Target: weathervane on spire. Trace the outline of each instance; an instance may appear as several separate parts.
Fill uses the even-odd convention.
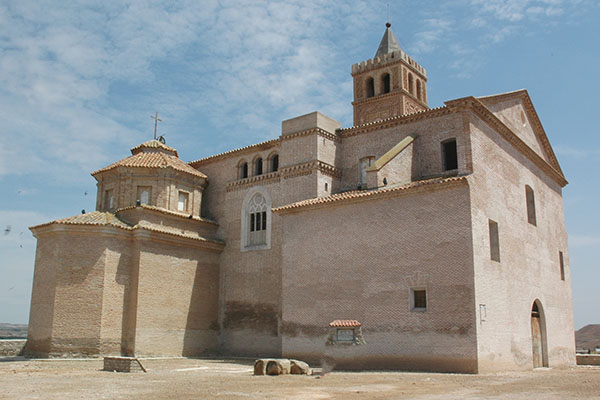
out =
[[[154,116],[151,116],[151,118],[155,120],[154,138],[154,140],[157,140],[157,128],[158,122],[162,122],[162,120],[158,118],[158,112],[156,112]]]

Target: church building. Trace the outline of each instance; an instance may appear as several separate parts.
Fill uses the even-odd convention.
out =
[[[37,356],[85,355],[186,356],[208,355],[297,358],[316,365],[327,359],[341,369],[398,369],[473,373],[575,365],[570,269],[561,190],[567,183],[527,91],[454,99],[435,109],[427,106],[427,71],[401,49],[388,23],[375,57],[352,66],[354,126],[342,128],[340,123],[316,111],[284,121],[278,138],[190,162],[181,161],[175,149],[155,139],[132,148],[130,156],[92,173],[97,182],[97,210],[32,227],[37,243],[27,353]]]

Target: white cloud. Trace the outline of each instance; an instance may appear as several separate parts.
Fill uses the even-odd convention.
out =
[[[600,149],[588,148],[580,148],[564,145],[557,145],[553,147],[557,155],[561,157],[580,158],[596,157],[600,156]]]
[[[415,41],[411,48],[412,51],[419,54],[432,52],[437,47],[439,43],[452,28],[453,20],[447,17],[440,17],[438,18],[427,18],[424,22],[425,29],[415,34]]]
[[[569,234],[569,243],[570,247],[575,247],[573,248],[582,247],[591,247],[600,248],[600,236],[589,235]]]
[[[336,110],[333,117],[348,120],[352,117],[350,107],[340,108],[351,96],[351,86],[345,85],[346,74],[332,80],[328,71],[333,69],[339,54],[349,47],[372,16],[365,1],[336,5],[323,1],[295,1],[260,3],[247,1],[204,1],[200,4],[192,1],[164,4],[153,0],[124,5],[118,2],[104,2],[93,7],[82,1],[59,5],[51,1],[20,1],[0,5],[0,112],[4,123],[3,135],[11,140],[11,149],[0,149],[0,175],[45,172],[71,179],[114,160],[115,148],[125,148],[150,136],[149,114],[159,109],[166,122],[160,125],[168,138],[179,137],[177,121],[203,118],[227,135],[244,130],[252,132],[252,140],[278,135],[280,119],[316,109]],[[348,34],[348,42],[334,44],[330,39],[331,22],[346,18],[355,25],[341,27],[340,31]],[[363,10],[363,15],[356,15],[356,10]],[[143,133],[133,127],[142,127]]]

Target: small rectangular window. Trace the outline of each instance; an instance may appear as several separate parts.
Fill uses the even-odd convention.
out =
[[[490,254],[491,260],[495,261],[500,262],[499,236],[498,226],[497,222],[493,221],[494,220],[489,220],[489,232],[490,250]]]
[[[255,231],[255,219],[256,215],[257,214],[254,213],[250,214],[250,231],[253,232]]]
[[[266,211],[264,211],[260,214],[262,214],[262,230],[266,230],[267,222],[267,216]]]
[[[180,191],[179,193],[178,200],[178,210],[181,211],[187,211],[188,208],[189,194],[185,192]]]
[[[451,139],[446,141],[442,142],[442,147],[443,167],[444,171],[454,170],[458,168],[457,149],[456,139]]]
[[[344,329],[338,328],[336,332],[336,340],[339,342],[350,342],[354,341],[355,337],[354,333],[354,329]]]
[[[137,189],[137,200],[139,200],[141,204],[150,204],[151,196],[151,187],[149,186],[138,186]]]
[[[411,289],[412,298],[411,299],[411,310],[416,311],[425,311],[427,308],[427,293],[426,289]]]
[[[561,280],[565,281],[565,271],[564,260],[564,256],[562,251],[559,251],[559,256],[560,270],[560,274]]]

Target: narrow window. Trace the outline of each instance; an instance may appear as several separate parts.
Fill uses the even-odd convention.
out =
[[[366,188],[367,178],[367,169],[373,164],[375,160],[375,156],[369,156],[363,158],[359,160],[359,173],[360,185],[359,185],[362,189]]]
[[[244,179],[248,177],[248,164],[247,162],[243,162],[240,167],[239,175],[239,179]]]
[[[113,210],[114,208],[114,200],[113,189],[105,190],[104,205],[105,210]]]
[[[326,182],[324,186],[325,186],[325,191],[328,192],[328,183]]]
[[[443,167],[444,171],[454,170],[458,168],[457,159],[457,150],[456,139],[452,139],[442,142],[442,158]]]
[[[255,219],[256,215],[257,214],[254,213],[250,214],[250,231],[253,232],[255,231]]]
[[[179,191],[178,202],[178,211],[187,211],[188,209],[189,193],[181,191]]]
[[[141,204],[150,204],[151,192],[151,187],[147,186],[138,186],[137,191],[137,200],[139,200]]]
[[[382,94],[389,93],[391,89],[390,80],[390,75],[387,73],[382,76]]]
[[[494,220],[489,220],[489,230],[490,250],[490,254],[491,260],[495,261],[500,262],[499,236],[498,226],[497,222],[493,221]]]
[[[565,281],[565,273],[564,260],[564,256],[562,251],[559,251],[559,256],[560,270],[560,274],[561,280]]]
[[[427,308],[427,293],[426,289],[411,289],[411,311],[425,311]]]
[[[374,96],[374,82],[373,78],[369,77],[366,81],[366,97],[369,98]]]
[[[525,186],[526,194],[527,216],[529,224],[536,225],[535,199],[533,189],[529,186],[527,185]]]
[[[263,172],[263,161],[260,157],[256,159],[255,164],[255,175],[261,175]]]
[[[414,79],[412,74],[410,72],[408,75],[409,94],[410,93],[414,95]]]
[[[270,161],[270,171],[272,172],[276,172],[278,169],[279,162],[279,158],[277,154],[276,154],[272,156]]]
[[[421,81],[419,80],[416,81],[417,94],[417,98],[420,100],[422,100],[422,96]]]

